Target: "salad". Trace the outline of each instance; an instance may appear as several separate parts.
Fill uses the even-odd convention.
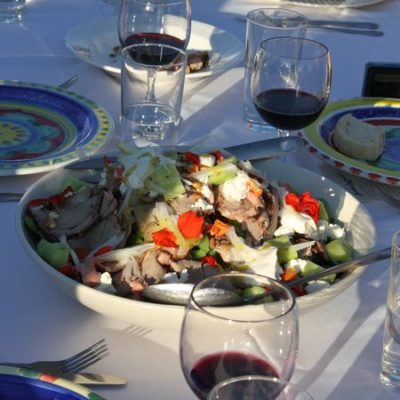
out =
[[[141,148],[121,146],[117,163],[104,158],[104,170],[97,184],[89,184],[72,175],[68,177],[58,192],[50,196],[31,200],[28,204],[23,222],[36,238],[36,252],[51,266],[67,276],[93,288],[117,295],[142,300],[141,291],[148,286],[163,283],[196,282],[208,276],[228,271],[246,271],[268,276],[286,282],[318,271],[329,266],[353,259],[353,248],[347,240],[346,226],[334,220],[323,200],[315,198],[311,192],[299,193],[287,183],[271,180],[247,161],[241,161],[220,150],[204,153],[167,151],[159,148]],[[300,296],[328,287],[342,277],[334,274],[292,289]]]

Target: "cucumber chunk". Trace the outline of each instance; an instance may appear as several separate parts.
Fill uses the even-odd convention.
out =
[[[334,239],[325,246],[325,250],[326,254],[333,264],[338,264],[344,262],[350,261],[353,257],[354,251],[352,247],[348,242],[343,239]]]
[[[277,253],[278,263],[282,265],[287,263],[291,260],[296,259],[298,258],[298,254],[297,250],[296,250],[289,246],[290,247],[280,247],[277,249]]]
[[[325,202],[323,200],[319,200],[319,218],[320,220],[324,220],[329,221],[329,216]]]
[[[233,171],[229,170],[220,170],[210,175],[208,179],[208,183],[214,185],[220,185],[233,178],[236,177],[237,173]]]
[[[302,274],[303,276],[307,276],[321,271],[325,269],[321,266],[310,261],[307,261],[307,262],[303,269]],[[319,280],[327,282],[331,284],[333,284],[336,278],[336,274],[331,274],[326,276],[319,279]]]
[[[54,243],[48,241],[42,238],[37,245],[37,250],[39,255],[48,263],[52,266],[57,269],[63,266],[68,263],[69,257],[69,249],[64,245],[58,242]]]
[[[274,246],[279,248],[280,247],[286,247],[290,245],[291,243],[289,237],[286,235],[282,235],[269,240],[269,243]]]

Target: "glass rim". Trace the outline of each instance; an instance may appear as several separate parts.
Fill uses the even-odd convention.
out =
[[[246,323],[253,324],[270,321],[274,321],[287,316],[290,312],[295,311],[297,304],[296,298],[293,292],[286,286],[282,283],[275,279],[267,276],[254,273],[238,272],[232,271],[211,276],[206,278],[195,284],[193,288],[190,293],[189,300],[187,304],[193,303],[201,312],[218,319],[223,320],[241,323]],[[283,290],[287,295],[289,301],[290,299],[290,305],[281,314],[274,316],[251,320],[252,319],[241,319],[224,317],[209,311],[205,307],[209,306],[202,306],[193,296],[195,291],[203,284],[216,278],[229,277],[233,277],[238,277],[242,276],[260,278],[264,280],[269,280],[275,285],[279,286],[281,290]]]
[[[313,400],[313,399],[310,393],[301,387],[296,384],[289,382],[291,381],[281,379],[276,377],[263,375],[252,375],[248,374],[250,375],[245,375],[229,378],[218,383],[213,387],[209,393],[209,397],[219,389],[232,383],[244,381],[260,380],[262,381],[275,382],[279,383],[283,387],[283,391],[286,387],[290,387],[296,389],[300,393],[307,395],[309,398],[309,400]]]
[[[178,47],[166,44],[158,43],[153,43],[150,42],[146,43],[139,43],[126,46],[122,48],[121,52],[121,56],[124,61],[128,61],[133,63],[136,65],[141,66],[147,68],[165,68],[165,66],[171,67],[178,66],[186,65],[187,63],[188,56],[186,51]],[[141,47],[162,47],[174,50],[184,58],[180,62],[175,61],[168,63],[157,65],[148,64],[134,60],[129,54],[129,50],[136,48]]]
[[[246,15],[246,20],[251,22],[255,25],[271,29],[282,30],[296,30],[300,28],[307,28],[309,24],[309,19],[305,15],[293,10],[283,8],[263,7],[264,8],[259,8],[249,11]],[[252,15],[263,11],[264,12],[269,11],[267,12],[274,11],[278,11],[286,13],[290,15],[299,17],[303,22],[297,26],[290,27],[268,26],[262,23],[255,20],[254,15]]]
[[[313,39],[305,38],[300,38],[288,36],[284,36],[280,37],[275,37],[264,40],[260,43],[260,47],[266,52],[272,53],[275,55],[279,55],[279,57],[287,59],[300,59],[296,56],[284,55],[280,54],[280,52],[275,50],[272,51],[267,49],[266,46],[270,43],[288,40],[312,44],[318,46],[321,50],[320,54],[313,56],[305,57],[301,57],[301,59],[306,60],[311,60],[320,58],[324,57],[330,53],[328,47],[323,43]]]

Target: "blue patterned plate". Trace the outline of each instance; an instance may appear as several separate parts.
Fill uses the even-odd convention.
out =
[[[319,119],[303,131],[302,135],[308,144],[310,152],[334,167],[348,173],[382,183],[400,186],[400,99],[372,98],[355,98],[351,99],[332,102],[328,105]],[[332,144],[331,137],[338,120],[347,113],[351,113],[354,117],[374,125],[379,125],[385,128],[386,135],[385,148],[383,153],[374,163],[351,158],[337,151]]]
[[[105,400],[104,398],[93,392],[89,389],[83,386],[75,384],[70,381],[51,375],[28,369],[0,365],[0,399],[13,400]]]
[[[106,145],[110,140],[114,130],[113,120],[103,108],[82,96],[58,87],[21,82],[9,81],[0,81],[0,175],[17,175],[43,172],[65,164],[77,159],[81,156],[94,154]]]

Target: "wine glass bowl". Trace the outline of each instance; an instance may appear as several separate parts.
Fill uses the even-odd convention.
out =
[[[119,40],[122,47],[134,44],[148,43],[159,44],[164,44],[185,50],[190,37],[191,23],[191,9],[189,0],[122,0],[119,14],[118,29]]]
[[[277,37],[262,42],[256,56],[251,79],[251,94],[256,109],[262,118],[269,124],[278,130],[278,136],[288,136],[290,132],[304,128],[316,120],[326,106],[330,95],[332,70],[330,53],[327,47],[321,43],[314,40],[291,37]]]
[[[214,387],[207,397],[207,400],[243,400],[247,399],[256,400],[313,400],[310,394],[300,387],[294,384],[276,378],[259,375],[248,375],[229,379],[220,383]]]
[[[233,377],[245,375],[260,375],[289,380],[293,372],[298,347],[298,319],[296,302],[292,292],[276,280],[260,275],[234,272],[221,274],[207,278],[195,286],[186,307],[180,335],[180,361],[185,378],[192,391],[201,399],[205,399],[211,390],[217,383]],[[218,304],[214,302],[218,297]]]

